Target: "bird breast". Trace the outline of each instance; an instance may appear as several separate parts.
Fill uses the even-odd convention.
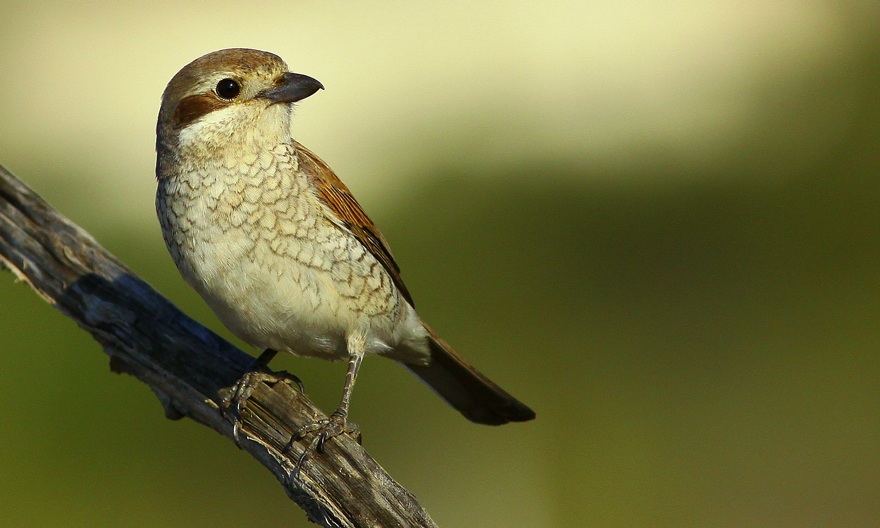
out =
[[[400,321],[403,303],[387,272],[357,239],[329,220],[308,176],[298,171],[297,157],[292,145],[283,145],[256,153],[230,152],[228,156],[215,156],[210,163],[179,163],[169,176],[159,178],[157,209],[165,241],[183,277],[205,300],[227,327],[242,339],[259,348],[273,348],[307,356],[340,357],[346,356],[346,336],[358,330],[370,335],[368,352],[382,353],[394,346],[394,329]]]

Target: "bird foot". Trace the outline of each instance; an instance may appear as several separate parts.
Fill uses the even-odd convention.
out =
[[[344,433],[353,438],[360,444],[362,439],[359,427],[355,424],[346,420],[346,413],[337,410],[328,418],[319,420],[301,427],[295,432],[290,441],[288,448],[296,441],[313,435],[312,439],[298,460],[294,474],[298,475],[302,465],[309,455],[313,452],[323,453],[325,444],[329,440]]]
[[[267,370],[264,365],[260,365],[255,363],[255,369],[247,372],[235,383],[228,394],[221,403],[221,408],[224,414],[228,415],[233,423],[233,439],[240,448],[241,418],[241,410],[259,383],[264,383],[271,385],[281,382],[291,382],[297,385],[300,392],[304,394],[304,386],[301,380],[295,375],[285,372],[274,372]]]

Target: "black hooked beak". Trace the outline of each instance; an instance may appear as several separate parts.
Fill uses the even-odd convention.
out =
[[[279,85],[264,91],[261,96],[275,103],[291,103],[299,101],[312,95],[320,89],[324,89],[324,86],[317,80],[313,78],[302,74],[287,72],[282,74]]]

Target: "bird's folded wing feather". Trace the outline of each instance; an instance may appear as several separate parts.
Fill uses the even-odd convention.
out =
[[[400,275],[400,270],[393,257],[385,238],[367,215],[346,186],[319,157],[296,141],[295,147],[299,155],[300,164],[299,169],[309,175],[317,188],[319,196],[334,215],[334,222],[351,232],[364,247],[381,263],[404,298],[414,307],[413,301]]]

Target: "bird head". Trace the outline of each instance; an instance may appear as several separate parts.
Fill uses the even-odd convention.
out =
[[[235,48],[217,51],[204,55],[185,66],[171,79],[164,92],[157,127],[157,147],[160,157],[170,154],[177,157],[185,152],[194,155],[222,152],[231,149],[271,147],[290,138],[290,115],[293,104],[324,88],[320,82],[309,76],[289,72],[286,64],[280,57],[268,52],[250,49]]]

